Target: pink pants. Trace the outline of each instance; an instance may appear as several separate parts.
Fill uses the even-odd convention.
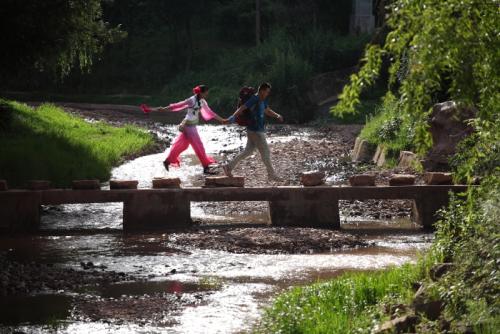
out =
[[[180,164],[180,154],[184,151],[191,145],[201,163],[203,167],[207,167],[211,164],[217,162],[211,157],[206,154],[203,144],[197,130],[197,126],[186,126],[183,131],[175,138],[173,143],[171,147],[166,161],[168,161],[170,165],[179,166]]]

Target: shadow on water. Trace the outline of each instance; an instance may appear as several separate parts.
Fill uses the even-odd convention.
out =
[[[201,292],[211,290],[212,286],[205,284],[201,284],[192,282],[170,281],[166,281],[162,280],[162,281],[129,282],[90,287],[82,289],[78,292],[82,293],[96,295],[105,298],[119,298],[125,296],[138,296],[145,295],[162,294],[166,293],[171,294],[177,294]]]
[[[70,316],[71,306],[73,300],[72,296],[48,294],[50,295],[20,296],[5,296],[1,298],[0,307],[0,323],[4,325],[11,326],[27,323],[31,324],[46,325],[54,323],[60,320],[66,319]]]

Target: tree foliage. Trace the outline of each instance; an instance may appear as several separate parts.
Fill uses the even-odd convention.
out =
[[[382,110],[404,120],[410,120],[414,128],[414,144],[423,153],[431,145],[426,121],[434,103],[453,100],[464,106],[474,106],[478,111],[476,118],[470,121],[475,130],[474,134],[460,143],[458,153],[451,159],[457,180],[466,180],[470,184],[481,181],[479,187],[470,187],[465,194],[453,197],[447,210],[443,211],[442,220],[438,223],[435,247],[447,261],[453,261],[457,267],[436,284],[440,299],[445,303],[446,320],[451,321],[451,333],[460,324],[494,327],[500,317],[498,247],[500,186],[500,106],[500,28],[499,24],[500,0],[393,0],[387,22],[390,30],[383,46],[371,45],[367,47],[361,69],[351,77],[351,82],[343,90],[340,103],[332,109],[332,113],[339,115],[355,113],[363,91],[368,86],[373,85],[384,69],[383,60],[388,59],[388,85]],[[476,332],[488,332],[477,327]],[[394,138],[385,138],[390,144]]]
[[[93,57],[101,53],[105,45],[123,38],[125,34],[118,27],[112,27],[102,19],[101,0],[51,0],[47,1],[29,0],[22,1],[10,0],[3,0],[0,9],[0,25],[2,33],[2,46],[3,52],[0,53],[0,73],[3,77],[14,76],[34,70],[64,76],[68,74],[73,66],[78,64],[81,69],[89,69],[93,62]]]
[[[272,106],[282,111],[289,122],[300,122],[312,118],[305,92],[310,78],[319,73],[352,67],[360,57],[367,38],[346,36],[348,30],[351,0],[330,1],[326,0],[282,0],[261,2],[262,42],[255,46],[255,0],[195,0],[191,1],[169,0],[118,0],[102,1],[102,21],[108,21],[107,26],[119,26],[128,33],[126,38],[100,50],[99,60],[93,63],[90,73],[82,72],[76,66],[64,80],[55,83],[45,72],[31,73],[25,76],[11,75],[0,82],[0,87],[5,90],[30,91],[36,90],[53,91],[64,94],[122,95],[133,94],[153,95],[156,103],[165,103],[185,97],[192,86],[202,82],[211,87],[210,104],[220,112],[231,112],[235,105],[235,94],[242,85],[257,85],[261,81],[270,81],[273,85]],[[59,37],[51,31],[40,31],[48,41]],[[19,12],[26,12],[30,2],[18,2]],[[53,13],[41,4],[36,4],[41,12]],[[25,52],[16,45],[15,54]],[[53,12],[62,18],[69,14]],[[5,59],[6,63],[15,64],[14,60]],[[23,46],[28,51],[32,50],[30,46]]]
[[[479,108],[479,118],[483,120],[491,120],[498,115],[500,97],[499,84],[500,59],[499,18],[499,0],[450,0],[446,1],[426,0],[396,0],[391,3],[387,23],[391,30],[387,36],[385,43],[382,47],[371,45],[367,47],[360,71],[352,76],[350,84],[345,87],[339,104],[332,108],[333,113],[339,115],[355,113],[362,91],[373,83],[382,70],[381,59],[386,56],[390,61],[388,94],[395,93],[399,101],[398,108],[400,113],[411,116],[415,125],[415,135],[416,145],[423,151],[430,146],[430,138],[426,126],[426,119],[433,104],[444,99],[452,99],[464,105],[473,105]]]

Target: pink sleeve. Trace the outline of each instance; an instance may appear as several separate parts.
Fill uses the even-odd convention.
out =
[[[204,120],[207,121],[208,121],[214,118],[216,115],[210,108],[205,100],[202,100],[201,110],[201,114]]]
[[[185,109],[189,107],[190,107],[190,98],[183,101],[175,103],[170,104],[169,107],[170,108],[172,112],[177,112]]]

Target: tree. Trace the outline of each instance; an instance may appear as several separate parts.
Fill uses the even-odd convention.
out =
[[[498,36],[499,0],[449,0],[445,2],[438,2],[434,0],[393,0],[390,7],[390,12],[387,24],[391,30],[387,36],[384,45],[369,45],[366,50],[363,65],[358,73],[352,75],[350,84],[345,87],[340,97],[340,102],[332,109],[332,113],[339,115],[357,113],[361,91],[374,84],[381,71],[383,56],[390,60],[389,73],[389,85],[385,100],[392,101],[397,100],[399,113],[412,119],[415,129],[415,144],[423,154],[430,145],[430,137],[427,131],[427,117],[433,104],[442,98],[455,100],[460,104],[476,106],[479,110],[478,122],[492,126],[493,122],[498,122],[500,95],[500,40]]]
[[[89,69],[93,62],[94,57],[102,52],[105,45],[119,40],[125,36],[119,26],[111,27],[102,20],[101,0],[49,0],[45,1],[31,0],[18,1],[14,0],[3,0],[0,9],[0,24],[2,35],[2,49],[7,52],[0,53],[0,76],[5,77],[14,76],[34,70],[45,72],[62,77],[68,74],[72,67],[77,65],[83,70]]]
[[[256,19],[255,23],[256,27],[255,26],[256,32],[256,44],[257,46],[260,45],[261,39],[261,16],[260,18],[261,10],[261,0],[256,0],[255,5],[256,15]]]

